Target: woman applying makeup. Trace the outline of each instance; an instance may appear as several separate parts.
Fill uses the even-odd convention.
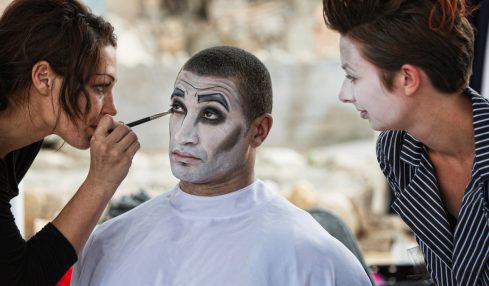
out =
[[[342,102],[353,104],[363,118],[369,120],[371,127],[381,132],[377,144],[377,156],[381,168],[394,191],[395,197],[392,207],[413,231],[423,253],[427,268],[436,285],[489,285],[489,204],[488,200],[489,156],[489,102],[468,87],[472,65],[474,49],[474,33],[466,17],[468,10],[464,1],[450,0],[367,0],[363,1],[323,0],[324,16],[327,26],[341,33],[340,45],[341,63],[346,75],[339,97]]]
[[[54,285],[77,259],[77,256],[97,222],[106,205],[127,173],[133,157],[139,148],[137,137],[128,127],[114,121],[112,117],[116,114],[112,91],[117,78],[117,71],[115,53],[116,41],[112,26],[101,18],[90,13],[85,6],[74,0],[20,0],[11,2],[0,19],[0,134],[0,238],[0,285]],[[90,165],[87,177],[75,194],[55,219],[28,241],[23,240],[16,226],[10,207],[10,200],[18,194],[18,184],[39,152],[43,138],[54,133],[79,150],[90,148]]]

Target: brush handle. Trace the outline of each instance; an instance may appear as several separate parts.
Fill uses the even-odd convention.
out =
[[[132,127],[146,122],[151,121],[151,117],[146,117],[141,119],[140,119],[130,123],[126,124],[128,127]]]
[[[127,124],[125,124],[129,127],[133,127],[149,121],[156,119],[168,114],[172,113],[172,110],[169,110],[169,111],[161,113],[160,113],[150,116],[134,121]]]

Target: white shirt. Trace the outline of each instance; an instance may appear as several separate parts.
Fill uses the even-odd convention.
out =
[[[225,195],[210,197],[189,195],[176,187],[172,190],[142,204],[136,208],[104,223],[95,230],[87,243],[73,272],[71,285],[158,285],[207,286],[316,285],[326,286],[331,285],[371,285],[367,275],[355,256],[342,244],[330,235],[306,212],[294,206],[281,196],[270,191],[262,181],[258,180],[245,188]]]

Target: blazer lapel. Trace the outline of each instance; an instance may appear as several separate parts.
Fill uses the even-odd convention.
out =
[[[462,208],[459,217],[454,239],[453,267],[453,271],[457,281],[461,285],[477,285],[477,282],[488,262],[489,256],[489,231],[487,207],[487,201],[484,203],[484,191],[487,195],[487,181],[484,183],[480,182],[479,186],[475,186],[476,190],[465,193]],[[486,208],[485,214],[483,209]]]
[[[488,204],[489,166],[487,162],[489,158],[489,104],[484,98],[469,90],[473,106],[473,118],[475,141],[475,149],[474,168],[472,172],[472,179],[464,195],[461,209],[459,215],[457,227],[455,231],[454,242],[453,267],[454,273],[458,283],[465,285],[475,285],[489,261],[489,208]]]
[[[444,210],[442,206],[441,200],[437,186],[433,168],[426,155],[423,151],[420,154],[418,165],[413,176],[394,202],[392,206],[393,208],[409,226],[417,237],[424,242],[425,246],[451,269],[452,263],[453,236]]]

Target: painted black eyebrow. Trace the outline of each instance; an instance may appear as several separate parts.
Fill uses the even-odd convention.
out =
[[[185,97],[185,92],[182,90],[178,88],[175,88],[175,89],[171,95],[171,99],[172,98],[176,96],[181,97]]]
[[[229,111],[229,107],[227,102],[224,96],[220,93],[214,93],[210,94],[204,94],[198,95],[198,102],[204,102],[215,101],[219,103],[224,106],[227,111]]]

